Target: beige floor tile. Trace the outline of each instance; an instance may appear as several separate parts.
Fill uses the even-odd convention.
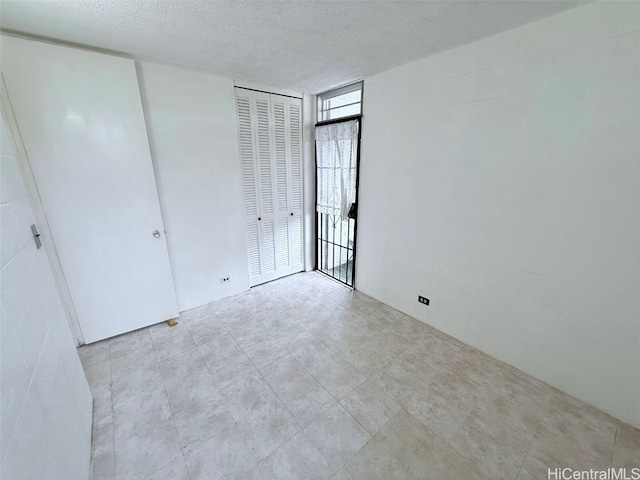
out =
[[[233,421],[220,426],[217,434],[201,445],[185,454],[185,458],[191,480],[214,480],[227,477],[231,474],[247,470],[256,464],[256,459],[248,446],[240,429]]]
[[[195,344],[200,345],[214,341],[217,338],[228,333],[227,329],[222,322],[216,317],[211,316],[207,318],[203,318],[199,320],[186,323],[186,326]]]
[[[308,376],[302,380],[297,382],[289,388],[277,394],[293,417],[302,428],[306,427],[310,423],[336,403],[336,399],[312,376]]]
[[[236,421],[250,414],[260,403],[265,401],[275,395],[272,390],[264,379],[256,369],[253,368],[238,375],[221,386],[221,392],[231,409],[231,413]]]
[[[337,361],[320,373],[313,376],[337,399],[340,400],[358,386],[365,381],[366,377],[351,367],[344,361]]]
[[[113,451],[114,447],[114,428],[113,415],[101,417],[94,417],[92,428],[92,456],[95,457],[109,451]]]
[[[103,340],[103,341],[94,343],[89,345],[84,345],[77,350],[82,364],[84,368],[94,365],[101,362],[110,360],[110,340]]]
[[[267,339],[272,335],[262,324],[261,322],[255,320],[252,322],[244,323],[228,327],[229,332],[240,346],[241,348],[246,349]]]
[[[130,479],[143,478],[166,466],[182,455],[177,434],[171,418],[160,421],[150,415],[143,421],[135,422],[135,427],[131,429],[124,427],[120,433],[118,426],[118,422],[116,418],[115,449],[116,473],[118,479],[132,478]],[[133,426],[133,422],[128,424]]]
[[[152,345],[147,349],[139,350],[135,351],[129,355],[119,356],[111,359],[111,369],[113,377],[124,376],[136,370],[152,365],[157,364],[154,350]]]
[[[280,393],[307,378],[311,375],[292,354],[288,354],[272,363],[259,369],[265,379],[276,393]]]
[[[322,372],[324,368],[338,357],[325,345],[321,342],[316,340],[310,343],[306,344],[291,353],[303,366],[308,371],[313,374],[318,374]]]
[[[177,381],[165,383],[164,387],[174,416],[186,410],[198,409],[204,403],[214,403],[217,405],[226,404],[226,401],[222,395],[219,387],[210,373],[207,372],[200,375],[192,377],[187,377],[182,381]]]
[[[442,437],[447,443],[451,440],[468,416],[477,405],[484,403],[487,399],[487,391],[482,387],[468,378],[461,375],[454,371],[445,370],[433,377],[426,389],[416,390],[408,400],[405,409],[431,430]]]
[[[112,385],[112,400],[115,414],[126,404],[136,404],[129,409],[137,408],[140,409],[150,408],[152,407],[144,407],[146,403],[155,396],[163,397],[165,393],[164,384],[158,366],[155,362],[152,364],[146,365],[125,375],[114,377]]]
[[[472,461],[467,459],[445,443],[442,439],[402,409],[381,429],[367,446],[369,455],[385,455],[395,460],[415,478],[428,480],[445,479],[481,479],[486,478],[478,469]]]
[[[258,321],[260,321],[265,329],[272,334],[285,334],[293,330],[301,328],[293,318],[287,308],[284,311],[273,314],[257,315],[256,317]],[[291,308],[295,309],[295,304]]]
[[[339,469],[372,437],[342,405],[337,404],[305,428],[304,432],[329,464],[335,470]]]
[[[111,388],[112,377],[111,375],[112,369],[111,360],[107,360],[83,368],[90,388],[94,395],[99,390],[106,388]]]
[[[289,352],[283,343],[283,336],[275,334],[260,342],[247,347],[243,347],[246,354],[257,368],[264,367],[289,354]]]
[[[257,370],[247,356],[242,352],[237,352],[214,363],[207,362],[213,381],[217,388],[223,388],[226,383],[242,375],[257,373]]]
[[[165,393],[159,390],[144,392],[139,392],[121,405],[114,408],[114,437],[117,453],[119,442],[130,437],[143,434],[147,429],[151,430],[156,427],[164,427],[169,425],[173,428],[172,414],[168,400]]]
[[[359,372],[365,376],[369,376],[389,365],[397,355],[376,349],[377,348],[368,341],[363,343],[343,350],[339,352],[340,357],[343,359]]]
[[[615,422],[603,413],[567,397],[552,399],[549,411],[539,427],[529,450],[529,455],[548,467],[564,466],[583,469],[601,469],[611,466],[613,461],[616,429]]]
[[[209,371],[200,352],[194,345],[191,349],[170,358],[158,361],[158,365],[162,376],[163,381],[165,384],[177,382],[183,382],[188,378],[199,378],[208,375]]]
[[[391,418],[399,411],[401,407],[389,397],[376,387],[370,381],[365,381],[348,395],[344,398],[340,402],[367,430],[372,436]]]
[[[147,354],[154,349],[149,332],[147,328],[143,328],[126,334],[115,337],[109,340],[110,346],[110,355],[112,360],[124,356],[130,356],[139,353]]]
[[[508,480],[516,478],[527,452],[527,448],[521,449],[504,437],[494,437],[489,435],[484,431],[471,424],[462,427],[448,444],[467,458],[473,460],[482,472],[490,478],[498,480]]]
[[[161,361],[191,349],[195,348],[195,344],[185,324],[179,324],[171,327],[165,322],[149,327],[149,331],[152,341],[157,360]]]
[[[187,324],[194,323],[211,318],[215,316],[208,303],[202,306],[196,307],[192,309],[184,311],[179,313],[178,321]]]
[[[224,387],[223,394],[227,400],[227,405],[232,416],[245,436],[247,444],[251,449],[256,459],[260,460],[264,458],[292,437],[300,428],[291,415],[260,374],[256,371],[235,378]]]
[[[399,377],[407,376],[412,378],[417,382],[423,383],[428,385],[438,373],[444,369],[444,364],[437,364],[433,365],[427,362],[416,359],[416,355],[405,351],[404,353],[393,359],[386,365],[386,372]],[[424,356],[429,358],[433,355],[425,354]]]
[[[392,333],[397,336],[402,338],[409,343],[414,342],[419,338],[431,333],[432,329],[424,323],[403,314],[400,314],[391,320],[389,327],[387,327],[386,331]]]
[[[366,451],[366,446],[350,461],[333,477],[337,480],[415,480],[415,478],[397,461],[387,456],[381,455],[360,455],[360,453]]]
[[[464,425],[470,429],[482,431],[487,435],[507,442],[519,451],[527,451],[534,437],[538,427],[544,418],[549,407],[550,398],[547,391],[515,377],[509,385],[498,394],[489,397],[485,402],[478,405],[465,420]]]
[[[420,381],[416,376],[397,369],[392,372],[387,369],[382,369],[369,377],[369,381],[390,397],[403,408],[407,408],[413,398],[421,392],[427,390],[428,385]]]
[[[303,273],[254,288],[247,292],[182,313],[177,328],[168,328],[164,323],[78,349],[94,399],[93,478],[117,480],[136,478],[276,480],[314,478],[352,480],[517,478],[523,480],[546,478],[548,467],[567,466],[581,469],[639,465],[640,435],[637,430],[554,389],[549,386],[359,292],[352,291],[316,273]]]
[[[550,478],[548,476],[549,468],[555,468],[559,466],[555,465],[552,467],[548,466],[536,458],[532,455],[527,455],[519,472],[516,480],[537,480]]]
[[[621,422],[617,422],[617,429],[614,454],[613,466],[632,468],[640,468],[640,430]]]
[[[244,435],[247,444],[251,449],[256,459],[261,460],[265,458],[295,435],[300,429],[297,423],[278,398],[274,395],[261,400],[247,415],[236,421]]]
[[[206,363],[210,367],[218,361],[230,355],[242,351],[233,337],[229,334],[223,334],[206,343],[201,344],[197,347]]]
[[[212,302],[209,304],[198,308],[207,308],[213,315],[222,320],[236,314],[243,313],[243,308],[242,303],[237,296],[233,296]]]
[[[382,353],[386,356],[395,356],[405,351],[413,345],[414,345],[415,340],[408,341],[402,337],[397,335],[392,331],[378,331],[365,343],[373,349]]]
[[[300,432],[283,445],[261,462],[258,466],[261,476],[255,478],[270,478],[282,480],[322,480],[331,478],[335,474],[333,470],[312,443],[307,437],[304,432]]]
[[[91,392],[93,397],[93,414],[94,418],[100,418],[104,416],[113,416],[112,390],[111,385],[92,388]]]
[[[299,349],[310,345],[318,341],[318,339],[310,333],[301,327],[298,327],[291,330],[285,334],[285,338],[283,340],[283,346],[291,353],[292,353]]]
[[[256,321],[255,317],[243,307],[241,302],[235,302],[241,305],[235,310],[230,310],[225,313],[216,313],[217,316],[227,329],[237,326],[249,323],[252,323]],[[214,302],[210,305],[215,314],[215,308],[217,308],[214,304],[218,302]]]
[[[418,367],[425,366],[435,370],[440,370],[444,365],[449,363],[460,355],[461,348],[460,344],[444,336],[436,334],[433,329],[421,337],[416,337],[405,352],[405,359]]]
[[[190,480],[189,473],[184,458],[181,456],[168,465],[157,471],[147,478],[149,480]]]
[[[173,415],[173,420],[180,442],[181,448],[186,452],[198,446],[217,434],[221,427],[225,422],[232,421],[230,413],[226,406],[212,402],[203,402],[198,405],[192,405],[189,409],[184,409]]]
[[[112,447],[112,449],[103,452],[92,457],[92,480],[112,480],[116,478],[115,461],[115,453]]]

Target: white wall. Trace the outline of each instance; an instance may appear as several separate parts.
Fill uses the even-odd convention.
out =
[[[316,218],[316,183],[315,144],[315,128],[316,118],[315,95],[304,94],[303,99],[303,194],[304,195],[303,206],[304,242],[304,257],[305,271],[311,271],[315,269],[316,234],[315,230]]]
[[[92,398],[76,351],[75,345],[44,249],[37,250],[30,232],[30,225],[36,223],[5,124],[2,120],[0,191],[1,310],[0,317],[0,478],[17,480],[43,478],[64,480],[89,478],[92,416]]]
[[[144,108],[170,257],[179,307],[183,311],[249,289],[246,240],[235,106],[234,85],[232,80],[149,63],[140,63],[138,70]],[[232,282],[220,284],[220,277],[231,276]]]
[[[640,3],[599,1],[378,75],[365,81],[357,279],[357,288],[636,426],[640,426],[640,56]],[[419,293],[432,299],[429,308],[417,303]]]

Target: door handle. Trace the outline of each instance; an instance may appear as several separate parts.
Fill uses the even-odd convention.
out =
[[[155,238],[159,238],[160,236],[160,232],[158,230],[154,230],[152,233],[153,237]]]
[[[32,224],[30,228],[31,228],[32,235],[34,239],[37,249],[41,249],[42,243],[40,237],[40,233],[39,233],[36,225]]]

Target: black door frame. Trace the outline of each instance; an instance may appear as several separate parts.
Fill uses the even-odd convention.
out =
[[[357,120],[358,124],[357,147],[356,153],[357,157],[356,168],[356,194],[355,203],[356,205],[354,223],[354,232],[352,269],[351,284],[345,281],[342,281],[339,277],[331,275],[319,269],[319,243],[320,239],[318,233],[319,213],[315,210],[315,240],[316,244],[315,253],[315,270],[320,273],[346,286],[355,290],[355,277],[357,249],[357,232],[359,212],[359,192],[360,170],[361,141],[362,123],[363,115],[359,114],[342,118],[317,122],[313,128],[318,127]],[[318,193],[317,186],[317,152],[314,139],[314,156],[315,172],[316,198],[316,206]]]

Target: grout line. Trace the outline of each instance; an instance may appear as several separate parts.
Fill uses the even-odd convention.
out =
[[[156,351],[156,347],[153,341],[149,328],[147,326],[147,332],[151,341],[152,348],[156,359],[156,366],[162,380],[162,384],[165,397],[165,399],[169,407],[171,414],[171,422],[174,428],[174,429],[178,443],[179,451],[184,463],[187,468],[187,473],[191,479],[191,475],[184,455],[184,450],[182,446],[182,442],[175,421],[174,416],[174,412],[167,392],[165,379],[163,378],[162,373],[160,369],[160,363],[158,360],[158,355]],[[177,457],[166,464],[157,469],[152,473],[155,473],[170,465],[172,463],[179,457]]]
[[[616,421],[616,430],[614,434],[614,438],[612,451],[611,464],[613,468],[614,464],[616,449],[618,441],[619,426],[619,422],[617,421]]]
[[[275,391],[264,377],[251,358],[247,355],[242,346],[238,345],[243,353],[249,360],[259,375],[281,404],[285,410],[294,421],[299,429],[285,441],[275,449],[271,452],[264,458],[257,461],[255,465],[262,463],[267,458],[271,455],[278,450],[296,435],[300,432],[303,431],[293,415],[291,413],[284,403],[280,398]],[[241,432],[244,438],[244,432]],[[278,360],[275,360],[273,363]]]
[[[113,452],[113,472],[116,479],[117,479],[117,468],[115,434],[115,412],[113,400],[113,371],[112,367],[111,346],[111,339],[108,340],[109,354],[109,386],[108,384],[109,392],[109,401],[110,405],[111,421],[112,427],[111,432]]]

